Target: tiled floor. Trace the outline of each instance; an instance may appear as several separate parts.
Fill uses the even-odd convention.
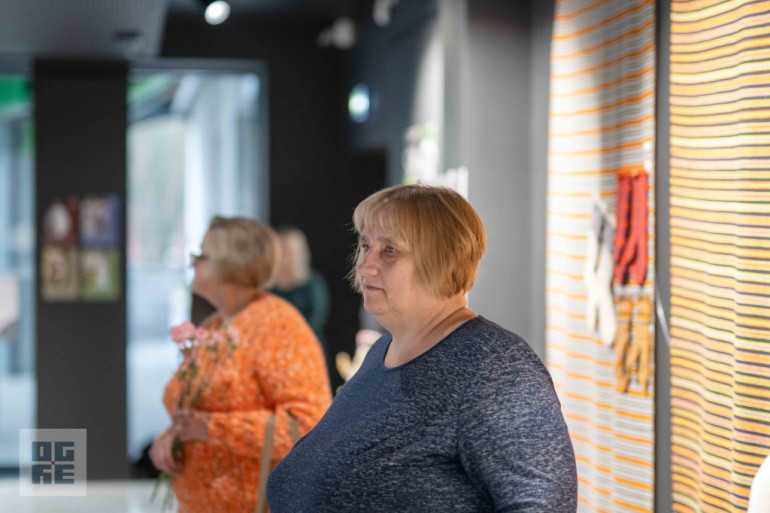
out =
[[[19,495],[18,479],[0,479],[0,511],[10,513],[156,513],[160,513],[162,497],[159,496],[152,505],[149,501],[154,484],[153,480],[129,481],[89,481],[87,485],[87,495],[79,497],[23,497]]]

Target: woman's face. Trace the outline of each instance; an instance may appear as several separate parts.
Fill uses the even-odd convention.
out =
[[[390,321],[402,322],[419,313],[426,304],[431,303],[436,300],[426,289],[419,278],[414,255],[396,233],[378,226],[374,226],[360,233],[361,257],[356,268],[362,288],[365,310],[376,317],[386,328]]]
[[[275,279],[275,286],[281,289],[288,289],[295,283],[297,272],[297,262],[299,255],[298,245],[294,238],[286,235],[279,235],[281,246],[281,256],[279,261]]]
[[[209,249],[210,245],[208,235],[205,235],[201,247],[201,253],[194,263],[194,267],[195,273],[192,285],[192,291],[202,297],[214,305],[220,283],[212,274]]]

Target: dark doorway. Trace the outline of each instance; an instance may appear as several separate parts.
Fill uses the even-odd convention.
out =
[[[350,259],[357,241],[352,224],[352,214],[359,202],[371,194],[384,187],[386,182],[387,156],[385,147],[353,153],[348,157],[346,165],[340,171],[332,193],[333,203],[330,207],[333,211],[334,223],[330,230],[330,244],[337,248],[342,248],[343,252],[333,261],[328,282],[332,300],[332,305],[327,326],[327,359],[329,363],[332,389],[336,390],[343,382],[334,365],[336,354],[341,351],[347,352],[352,356],[355,350],[355,334],[359,328],[359,309],[361,302],[360,295],[354,292],[345,278],[350,268]]]

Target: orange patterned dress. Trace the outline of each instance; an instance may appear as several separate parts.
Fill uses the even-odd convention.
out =
[[[184,443],[184,464],[173,482],[180,513],[252,512],[255,507],[262,445],[267,418],[276,413],[273,458],[280,461],[290,451],[289,412],[297,419],[301,434],[309,432],[325,413],[331,402],[331,393],[325,361],[320,343],[300,313],[289,303],[269,293],[264,293],[247,306],[231,324],[237,333],[237,347],[228,358],[221,358],[209,383],[196,405],[196,409],[212,413],[207,441],[189,441]],[[165,388],[164,405],[169,412],[175,411],[181,391],[176,374]],[[215,316],[206,325],[207,330],[221,328],[221,320]]]

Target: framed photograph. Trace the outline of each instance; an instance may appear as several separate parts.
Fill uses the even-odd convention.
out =
[[[84,301],[114,301],[119,299],[121,288],[120,280],[121,276],[119,251],[115,249],[83,249],[80,258],[81,296]]]
[[[79,222],[78,218],[79,208],[79,199],[73,195],[65,198],[55,198],[51,203],[44,214],[43,225],[43,243],[52,245],[71,246],[77,245],[79,240]]]
[[[74,247],[68,247],[47,245],[42,248],[40,276],[41,280],[41,295],[43,300],[50,301],[77,301],[79,297],[79,287],[78,250]]]
[[[101,197],[87,197],[81,200],[79,216],[80,222],[80,238],[83,248],[100,247],[114,247],[120,245],[120,224],[119,219],[120,201],[117,195],[109,195]]]

